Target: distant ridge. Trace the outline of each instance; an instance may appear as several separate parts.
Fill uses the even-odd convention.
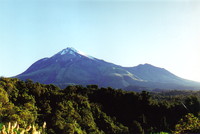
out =
[[[24,72],[14,77],[24,80],[30,79],[36,82],[47,84],[55,84],[61,87],[64,87],[71,84],[86,85],[95,84],[103,87],[124,88],[124,89],[129,88],[132,86],[138,86],[150,88],[178,89],[200,89],[200,83],[183,79],[175,75],[163,68],[156,67],[152,65],[148,64],[141,64],[137,66],[133,67],[124,67],[107,62],[96,58],[86,54],[71,47],[67,47],[69,48],[64,49],[56,54],[49,58],[44,58],[35,62]]]

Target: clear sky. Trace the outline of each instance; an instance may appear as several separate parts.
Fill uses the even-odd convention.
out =
[[[46,57],[50,57],[65,48],[70,47],[77,49],[97,58],[123,66],[130,67],[140,64],[148,63],[160,67],[164,68],[181,77],[193,80],[200,81],[200,0],[109,0],[0,0],[0,76],[8,77],[16,75],[26,70],[31,64],[40,59]]]

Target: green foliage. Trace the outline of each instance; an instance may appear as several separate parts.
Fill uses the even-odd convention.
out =
[[[135,121],[133,121],[132,127],[130,129],[131,133],[136,134],[144,134],[144,130],[142,128],[141,124],[139,122]]]
[[[174,133],[178,134],[181,133],[199,133],[200,131],[200,120],[192,114],[190,113],[186,115],[182,118],[180,120],[178,123],[179,124],[176,124]]]
[[[4,123],[0,123],[0,132],[2,130],[3,124]]]
[[[160,93],[150,93],[145,91],[136,93],[137,92],[129,92],[121,90],[117,90],[110,87],[108,88],[100,88],[96,85],[89,85],[85,87],[79,85],[69,86],[62,90],[53,84],[47,85],[36,83],[30,80],[24,82],[17,79],[5,78],[0,78],[0,122],[6,123],[17,121],[22,127],[26,127],[29,124],[34,124],[37,126],[41,126],[45,120],[47,123],[47,134],[75,134],[73,133],[81,134],[111,134],[158,133],[172,132],[170,131],[173,130],[178,131],[179,126],[185,133],[185,128],[193,128],[188,132],[199,132],[199,129],[190,123],[200,122],[196,116],[198,116],[200,112],[200,92],[172,91]],[[186,115],[191,112],[194,115]],[[179,120],[184,116],[183,120]]]

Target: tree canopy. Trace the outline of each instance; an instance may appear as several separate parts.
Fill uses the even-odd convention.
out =
[[[177,131],[177,127],[183,127],[183,119],[189,113],[194,122],[199,118],[200,110],[200,92],[183,91],[179,91],[179,94],[176,94],[176,91],[172,91],[160,93],[153,93],[145,91],[139,92],[132,92],[119,89],[114,89],[110,87],[106,88],[100,88],[96,85],[89,85],[85,87],[78,85],[69,86],[64,89],[61,89],[54,85],[46,85],[31,81],[32,80],[23,81],[13,78],[0,78],[0,123],[17,122],[24,128],[28,124],[42,125],[44,121],[47,122],[47,134],[71,134],[69,133],[86,134],[126,134],[158,132],[162,131],[167,132]],[[195,128],[194,132],[199,131]],[[184,120],[187,124],[187,120]]]

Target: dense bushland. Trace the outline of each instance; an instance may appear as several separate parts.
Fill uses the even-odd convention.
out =
[[[195,127],[190,130],[185,130],[188,124],[188,120],[184,120],[186,117],[191,119],[194,123],[199,121],[200,105],[200,92],[186,91],[171,91],[160,93],[150,93],[145,91],[139,92],[129,92],[118,89],[106,88],[100,88],[96,85],[88,85],[86,88],[78,85],[74,86],[69,86],[64,89],[61,89],[54,85],[46,85],[32,82],[31,80],[23,81],[13,78],[0,78],[0,123],[17,122],[24,128],[29,124],[33,124],[36,126],[41,126],[45,120],[47,123],[46,133],[51,134],[69,134],[67,133],[87,134],[91,133],[96,134],[100,133],[113,134],[126,134],[158,132],[164,131],[167,132],[200,132],[198,124],[193,126]],[[182,128],[182,131],[177,129]]]

